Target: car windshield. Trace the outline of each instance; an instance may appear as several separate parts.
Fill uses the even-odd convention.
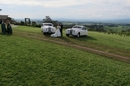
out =
[[[52,24],[44,24],[44,26],[52,26]]]
[[[83,27],[78,26],[74,26],[73,28],[77,28],[81,29]]]

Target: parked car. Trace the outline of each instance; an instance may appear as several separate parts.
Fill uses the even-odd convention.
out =
[[[66,36],[72,35],[74,36],[81,37],[79,36],[84,36],[88,35],[88,31],[85,26],[80,25],[76,25],[71,28],[67,29],[66,30]]]
[[[41,27],[41,30],[43,34],[48,33],[55,33],[56,29],[53,25],[52,23],[43,23]]]

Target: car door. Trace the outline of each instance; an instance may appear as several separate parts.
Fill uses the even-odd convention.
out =
[[[87,32],[86,27],[83,27],[82,30],[82,35],[87,35]]]

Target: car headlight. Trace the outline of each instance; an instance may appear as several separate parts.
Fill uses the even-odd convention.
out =
[[[78,31],[74,30],[73,29],[73,33],[76,33]]]

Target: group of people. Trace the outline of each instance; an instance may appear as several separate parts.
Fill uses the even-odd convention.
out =
[[[2,31],[1,29],[2,33],[3,34],[12,34],[12,26],[11,28],[10,21],[9,20],[6,20],[2,21],[1,27]]]
[[[62,37],[63,35],[62,28],[63,30],[63,24],[61,23],[57,25],[56,30],[54,34],[51,34],[51,37]]]

